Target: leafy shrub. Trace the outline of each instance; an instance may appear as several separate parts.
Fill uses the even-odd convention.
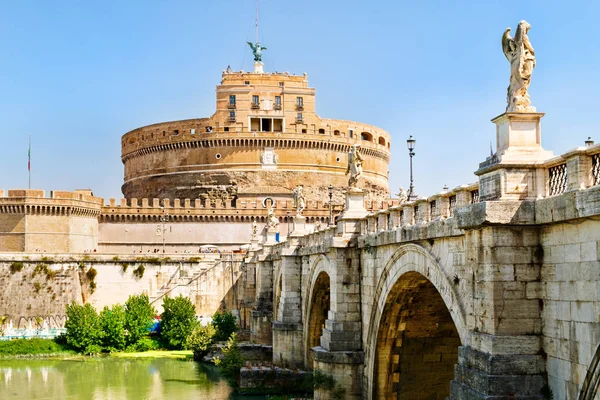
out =
[[[131,295],[125,303],[125,327],[128,333],[127,340],[127,345],[135,345],[140,339],[148,334],[149,329],[152,325],[153,320],[157,310],[149,303],[148,295]]]
[[[102,345],[108,352],[123,350],[126,345],[125,324],[126,320],[125,315],[125,309],[120,305],[114,305],[111,310],[109,307],[105,306],[100,315],[100,319],[102,331]]]
[[[210,347],[213,343],[214,336],[216,335],[216,330],[212,324],[208,324],[207,326],[199,326],[194,329],[191,334],[187,339],[187,348],[193,350],[194,354],[194,361],[202,361],[203,357],[207,355],[209,351]]]
[[[136,350],[141,352],[160,349],[159,348],[161,347],[159,342],[149,337],[143,337],[137,342],[136,346]]]
[[[19,261],[15,261],[13,262],[12,262],[9,268],[10,268],[10,273],[12,274],[16,274],[14,273],[19,272],[23,269],[24,265],[23,262]]]
[[[125,274],[127,271],[129,264],[125,262],[123,262],[119,265],[121,265],[121,270],[122,274]]]
[[[116,255],[112,258],[112,261],[117,262],[121,259]]]
[[[245,361],[239,349],[236,334],[232,333],[226,345],[222,350],[223,356],[220,360],[216,358],[213,360],[218,369],[221,374],[232,387],[236,388],[239,382],[240,370],[244,366]]]
[[[88,271],[86,272],[86,276],[89,281],[94,281],[96,276],[97,276],[97,271],[95,268],[91,267],[90,267]]]
[[[212,323],[216,330],[215,341],[224,341],[228,340],[233,333],[237,331],[237,321],[230,311],[226,311],[222,313],[217,312],[213,315],[212,319]]]
[[[164,297],[163,304],[164,311],[161,315],[161,335],[169,347],[173,349],[184,349],[187,343],[187,339],[198,324],[195,313],[195,307],[188,298],[181,295],[175,298]]]
[[[47,339],[33,338],[31,339],[21,339],[5,341],[0,341],[0,356],[25,355],[48,354],[53,354],[66,352],[67,350],[65,346],[52,339]]]
[[[89,303],[82,306],[72,302],[66,309],[67,320],[65,324],[67,340],[68,345],[77,351],[89,354],[99,353],[98,348],[101,344],[102,336],[101,326],[99,317],[94,308]]]

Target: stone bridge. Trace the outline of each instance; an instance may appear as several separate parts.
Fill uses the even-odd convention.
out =
[[[556,158],[541,148],[539,121],[543,114],[506,114],[496,119],[498,152],[484,161],[476,172],[478,182],[370,214],[361,206],[362,193],[348,192],[345,211],[333,226],[311,234],[305,232],[302,218],[296,218],[294,230],[284,244],[255,246],[245,263],[256,278],[256,294],[250,325],[253,341],[273,343],[273,363],[282,366],[320,370],[334,377],[349,399],[600,399],[598,387],[600,380],[600,260],[600,145],[582,146]],[[333,392],[319,389],[316,398],[330,398]]]

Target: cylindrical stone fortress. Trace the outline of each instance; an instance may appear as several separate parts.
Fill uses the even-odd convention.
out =
[[[381,199],[389,197],[387,173],[390,154],[390,138],[388,133],[374,126],[344,120],[322,119],[315,114],[315,89],[308,87],[307,75],[297,76],[286,73],[257,73],[223,72],[221,85],[217,87],[217,110],[213,117],[160,123],[132,130],[122,137],[122,158],[125,168],[123,191],[126,198],[201,198],[234,199],[244,192],[276,187],[292,190],[296,185],[303,185],[308,200],[324,200],[328,198],[327,185],[332,184],[338,194],[347,184],[347,154],[352,143],[360,143],[363,159],[363,178],[360,186],[369,190],[371,199]]]

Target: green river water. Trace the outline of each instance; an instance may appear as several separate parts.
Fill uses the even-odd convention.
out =
[[[194,362],[163,358],[159,359],[124,359],[105,357],[72,360],[32,359],[0,360],[0,400],[25,399],[56,400],[60,399],[103,400],[133,400],[242,399],[265,399],[265,397],[236,396],[231,394],[231,390],[225,381],[220,378],[215,367]]]

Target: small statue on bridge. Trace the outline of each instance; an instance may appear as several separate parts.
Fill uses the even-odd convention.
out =
[[[349,187],[352,189],[359,190],[357,185],[359,180],[362,176],[362,163],[363,159],[360,153],[359,149],[360,145],[355,143],[351,148],[348,154],[348,164],[346,174],[350,174],[349,181]]]
[[[254,61],[257,62],[262,62],[262,51],[268,49],[265,47],[261,46],[260,42],[257,42],[254,44],[250,42],[247,42],[250,47],[251,47],[254,57]]]
[[[268,230],[273,231],[275,231],[280,223],[278,218],[275,215],[274,209],[273,209],[272,205],[269,205],[267,213],[267,226]]]
[[[502,39],[502,45],[503,51],[511,66],[511,70],[510,83],[507,92],[507,105],[506,112],[536,112],[535,107],[531,106],[531,102],[527,91],[530,83],[532,72],[536,64],[536,60],[534,50],[527,36],[530,26],[525,20],[519,22],[514,39],[510,35],[511,28],[507,28],[504,33]]]
[[[298,185],[294,190],[293,188],[294,199],[296,207],[296,217],[301,217],[303,211],[306,207],[306,198],[303,192],[303,187],[302,185]]]
[[[251,240],[255,240],[257,238],[258,234],[258,225],[255,219],[252,223],[252,229]]]
[[[405,203],[408,199],[408,192],[401,187],[400,186],[399,192],[397,195],[399,199],[399,205],[401,205]]]

